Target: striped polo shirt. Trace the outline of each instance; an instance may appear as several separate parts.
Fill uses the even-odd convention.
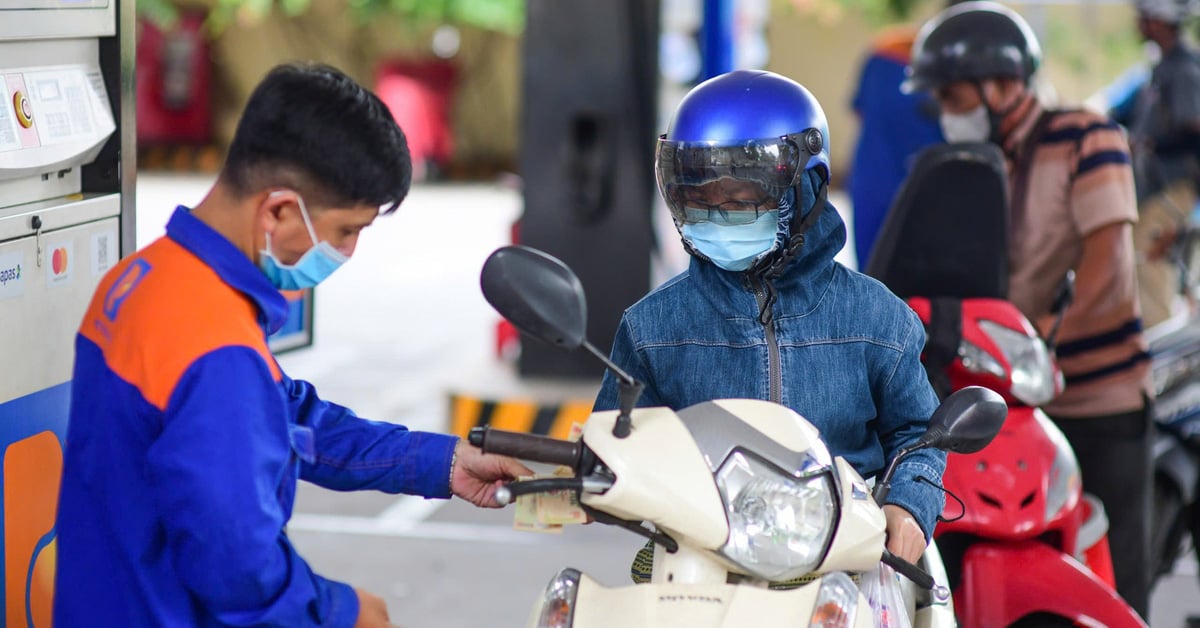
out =
[[[1142,332],[1136,285],[1132,225],[1138,218],[1128,144],[1123,129],[1099,113],[1083,110],[1051,111],[1040,135],[1030,143],[1032,132],[1044,110],[1036,98],[1028,96],[1006,118],[1004,127],[1011,127],[1004,147],[1013,173],[1013,158],[1033,159],[1028,171],[1024,209],[1014,206],[1010,228],[1010,300],[1045,333],[1054,322],[1049,310],[1063,278],[1070,269],[1076,270],[1075,295],[1058,333],[1058,359],[1067,383],[1064,393],[1046,408],[1051,415],[1063,417],[1090,417],[1131,411],[1143,407],[1143,394],[1151,395],[1148,348]],[[1085,256],[1084,242],[1094,235],[1096,247]],[[1010,176],[1011,198],[1018,199],[1016,176]]]

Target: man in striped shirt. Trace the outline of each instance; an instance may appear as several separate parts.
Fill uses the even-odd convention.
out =
[[[1085,490],[1102,498],[1110,520],[1110,542],[1118,591],[1143,617],[1148,611],[1148,523],[1151,489],[1151,452],[1149,360],[1141,330],[1132,233],[1137,211],[1128,145],[1121,128],[1107,117],[1087,111],[1045,109],[1030,84],[1040,61],[1040,48],[1027,23],[1012,10],[990,2],[969,2],[949,8],[927,23],[915,44],[908,89],[931,89],[940,106],[943,131],[949,141],[990,141],[1002,147],[1008,159],[1010,179],[1010,299],[1045,335],[1053,325],[1052,307],[1064,276],[1075,271],[1075,298],[1067,308],[1058,335],[1057,358],[1066,378],[1065,393],[1044,408],[1070,441],[1080,462]]]

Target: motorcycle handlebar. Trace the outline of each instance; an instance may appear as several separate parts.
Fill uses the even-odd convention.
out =
[[[905,560],[893,554],[885,548],[880,561],[891,567],[897,572],[913,581],[918,587],[928,590],[933,590],[937,585],[933,577],[916,565]]]
[[[578,469],[584,452],[584,445],[579,442],[567,441],[534,434],[507,431],[484,426],[471,429],[468,439],[471,444],[481,448],[484,453],[493,453],[536,462],[565,465]]]

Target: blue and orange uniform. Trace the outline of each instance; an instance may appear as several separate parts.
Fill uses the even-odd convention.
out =
[[[357,596],[351,586],[319,577],[295,551],[283,529],[292,511],[298,477],[335,490],[367,489],[449,498],[449,473],[456,438],[358,418],[346,408],[321,400],[311,385],[283,374],[265,339],[286,320],[286,300],[244,253],[182,207],[169,220],[166,235],[122,262],[104,277],[79,329],[57,530],[59,545],[54,618],[58,625],[153,626],[277,625],[282,626],[352,626],[358,614]]]
[[[944,141],[938,122],[938,108],[929,93],[904,94],[901,89],[917,30],[912,26],[900,25],[883,30],[873,42],[872,49],[862,67],[852,105],[860,120],[860,130],[851,167],[848,186],[853,212],[854,236],[858,268],[865,268],[875,241],[894,197],[908,173],[913,156],[923,148]]]

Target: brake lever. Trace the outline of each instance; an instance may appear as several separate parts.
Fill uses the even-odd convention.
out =
[[[933,577],[918,566],[895,555],[885,548],[881,557],[881,561],[909,579],[922,589],[930,590],[937,600],[949,597],[950,593],[946,586],[937,584]]]

